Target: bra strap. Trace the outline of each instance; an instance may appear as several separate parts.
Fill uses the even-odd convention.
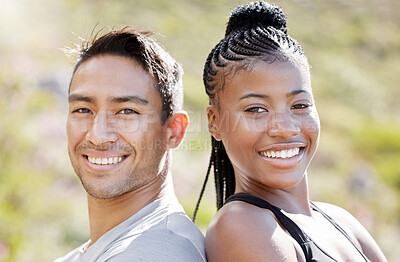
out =
[[[256,206],[262,208],[270,210],[284,226],[292,237],[294,238],[301,247],[305,256],[307,261],[312,258],[312,253],[308,244],[311,240],[290,218],[283,214],[281,209],[273,205],[262,199],[252,195],[245,193],[239,193],[232,195],[226,200],[225,204],[234,201],[242,201]]]
[[[366,261],[370,261],[368,259],[358,247],[352,239],[342,227],[338,224],[327,214],[318,207],[313,203],[312,202],[310,203],[312,208],[324,216],[334,227],[346,237]]]

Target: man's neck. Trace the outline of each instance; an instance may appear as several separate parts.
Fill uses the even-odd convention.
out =
[[[148,184],[138,189],[117,197],[110,199],[99,199],[88,195],[88,206],[89,214],[90,232],[91,240],[90,245],[94,244],[102,235],[124,221],[144,207],[148,204],[168,194],[174,194],[170,174],[165,178],[160,177]]]

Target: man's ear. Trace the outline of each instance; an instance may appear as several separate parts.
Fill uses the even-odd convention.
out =
[[[172,115],[167,119],[167,123],[166,124],[168,129],[168,133],[167,142],[168,148],[176,148],[184,138],[185,132],[189,122],[189,118],[186,112],[182,110],[181,110]]]
[[[209,105],[207,108],[208,127],[209,131],[214,138],[218,141],[221,141],[220,126],[220,117],[219,112],[215,105]]]

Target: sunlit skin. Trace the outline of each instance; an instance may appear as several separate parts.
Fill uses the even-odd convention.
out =
[[[344,236],[317,212],[310,210],[306,171],[317,149],[319,138],[320,125],[311,87],[309,69],[305,64],[290,60],[285,62],[274,61],[273,64],[260,61],[248,70],[242,70],[226,77],[224,86],[208,109],[209,129],[214,138],[223,142],[234,169],[236,186],[235,193],[244,192],[260,197],[281,208],[320,246],[330,254],[345,261],[353,261],[362,257]],[[211,222],[206,235],[206,247],[208,261],[305,261],[303,253],[299,245],[281,226],[271,212],[240,201],[234,201],[221,208]],[[381,252],[369,233],[352,216],[342,209],[331,205],[321,203],[321,208],[327,212],[349,232],[364,253],[374,261],[385,261]],[[285,157],[271,157],[275,152],[281,154],[283,149]]]
[[[126,219],[152,201],[173,191],[171,182],[168,173],[168,150],[178,146],[183,137],[188,122],[187,115],[183,112],[178,112],[167,119],[166,124],[161,122],[162,102],[153,78],[137,63],[133,60],[117,56],[103,55],[89,59],[80,66],[75,73],[71,82],[69,96],[69,112],[67,122],[68,150],[71,162],[76,172],[88,194],[89,212],[91,235],[91,244],[107,231]],[[96,163],[96,159],[110,162]]]
[[[271,65],[264,62],[258,62],[250,72],[242,70],[238,71],[233,78],[227,77],[223,91],[218,96],[218,107],[210,106],[209,111],[211,125],[215,128],[214,137],[223,141],[234,168],[237,186],[236,191],[254,193],[260,192],[291,189],[303,180],[305,171],[311,160],[316,150],[319,136],[319,121],[317,111],[315,107],[309,77],[290,62],[283,63],[277,62]],[[263,157],[260,152],[285,150],[299,148],[300,152],[296,157],[283,159]]]

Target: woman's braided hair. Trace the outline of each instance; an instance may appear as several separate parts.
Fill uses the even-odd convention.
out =
[[[238,70],[249,70],[254,62],[262,60],[268,63],[272,63],[277,60],[280,61],[287,61],[298,56],[306,60],[303,50],[299,43],[287,34],[286,22],[287,16],[280,8],[266,2],[261,1],[245,4],[237,7],[231,13],[224,37],[211,51],[206,60],[203,73],[203,80],[206,92],[210,99],[210,103],[218,105],[218,93],[224,89],[225,78],[230,74]],[[211,137],[212,150],[208,170],[193,216],[194,221],[207,183],[211,167],[213,167],[214,173],[216,191],[217,207],[219,210],[223,205],[225,200],[235,192],[235,180],[233,167],[222,142]]]

